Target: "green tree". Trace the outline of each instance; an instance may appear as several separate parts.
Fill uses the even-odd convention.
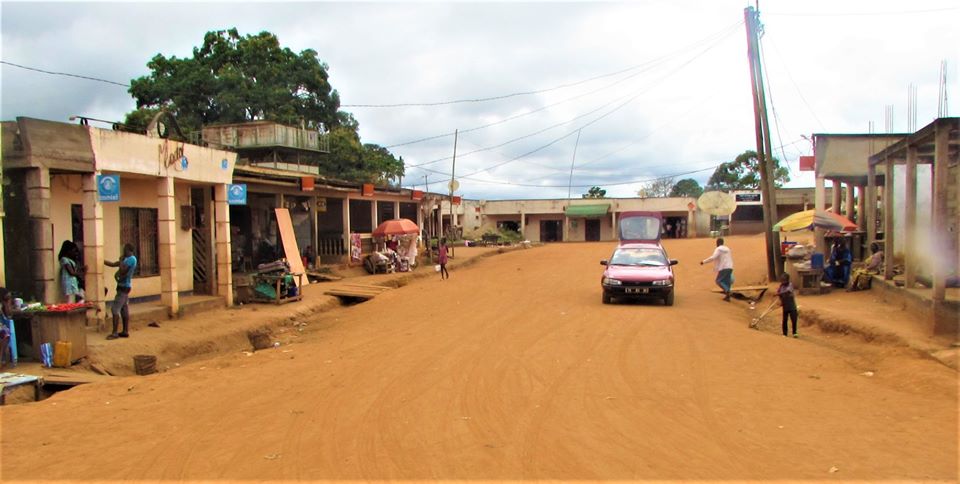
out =
[[[642,198],[662,198],[669,197],[671,190],[674,185],[675,177],[664,177],[652,180],[644,184],[640,190],[638,190],[637,195]]]
[[[759,160],[756,151],[748,150],[739,155],[731,162],[721,164],[709,178],[706,189],[727,191],[734,190],[754,190],[760,188]],[[786,167],[782,166],[777,158],[771,158],[775,169],[773,174],[775,186],[779,187],[790,181],[789,171]]]
[[[600,199],[605,198],[606,190],[601,188],[597,186],[592,186],[588,191],[588,192],[582,195],[582,198],[589,199]]]
[[[298,53],[281,46],[278,37],[266,31],[255,35],[241,35],[234,29],[206,32],[202,45],[193,49],[192,56],[187,58],[167,57],[157,53],[147,64],[151,74],[131,80],[130,92],[136,100],[137,109],[127,115],[125,123],[142,131],[157,112],[164,110],[173,115],[182,131],[188,136],[210,123],[235,123],[260,120],[267,120],[287,125],[329,129],[330,154],[318,157],[322,173],[351,181],[380,182],[402,176],[403,164],[383,147],[362,144],[358,134],[358,123],[352,114],[339,110],[339,95],[329,83],[328,66],[319,60],[316,50],[307,49]]]
[[[671,189],[669,196],[672,197],[698,197],[703,193],[703,189],[697,181],[691,178],[683,179],[675,183]]]

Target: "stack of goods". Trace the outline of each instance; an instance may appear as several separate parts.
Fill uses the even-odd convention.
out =
[[[293,278],[290,274],[290,268],[288,263],[283,260],[278,260],[270,263],[266,263],[258,265],[258,276],[268,276],[255,278],[258,281],[254,288],[255,293],[259,296],[268,299],[273,300],[277,299],[277,294],[275,281],[280,277],[280,295],[289,297],[297,295],[297,288]]]

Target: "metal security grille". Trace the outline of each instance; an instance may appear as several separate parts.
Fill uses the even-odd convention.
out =
[[[120,207],[120,248],[126,243],[132,244],[138,260],[138,267],[135,276],[159,276],[158,250],[158,209]]]

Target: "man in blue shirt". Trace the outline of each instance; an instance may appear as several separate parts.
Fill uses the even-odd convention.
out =
[[[120,337],[129,337],[129,311],[128,304],[129,294],[132,288],[132,277],[137,267],[138,262],[134,254],[134,249],[132,245],[128,243],[124,245],[122,258],[116,262],[108,261],[104,261],[107,266],[119,268],[114,276],[117,282],[116,295],[112,305],[112,316],[113,322],[112,333],[106,337],[111,340]],[[118,328],[121,316],[123,323],[123,331],[118,333]]]

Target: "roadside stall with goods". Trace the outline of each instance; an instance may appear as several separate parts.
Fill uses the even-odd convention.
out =
[[[251,274],[252,296],[252,301],[280,304],[302,300],[301,288],[303,283],[303,273],[292,272],[288,263],[282,259],[274,262],[259,265],[256,273]]]
[[[790,243],[785,241],[781,245],[785,257],[784,262],[784,272],[790,275],[791,279],[800,294],[819,294],[829,290],[829,285],[820,284],[823,280],[825,267],[824,254],[815,253],[813,247],[808,248],[800,245]],[[811,231],[817,228],[827,231],[827,235],[832,238],[845,238],[857,229],[857,225],[840,215],[829,211],[813,210],[809,210],[795,213],[785,218],[774,225],[773,230],[779,232]]]
[[[29,357],[48,366],[67,367],[88,355],[86,340],[86,311],[90,306],[86,303],[70,303],[46,305],[39,303],[28,303],[15,308],[12,317],[18,324],[19,347],[26,350],[20,357]]]
[[[368,273],[372,274],[379,273],[406,272],[413,270],[417,263],[418,251],[417,239],[420,232],[419,227],[409,219],[395,219],[382,222],[372,233],[376,246],[376,250],[364,258],[364,266]]]

